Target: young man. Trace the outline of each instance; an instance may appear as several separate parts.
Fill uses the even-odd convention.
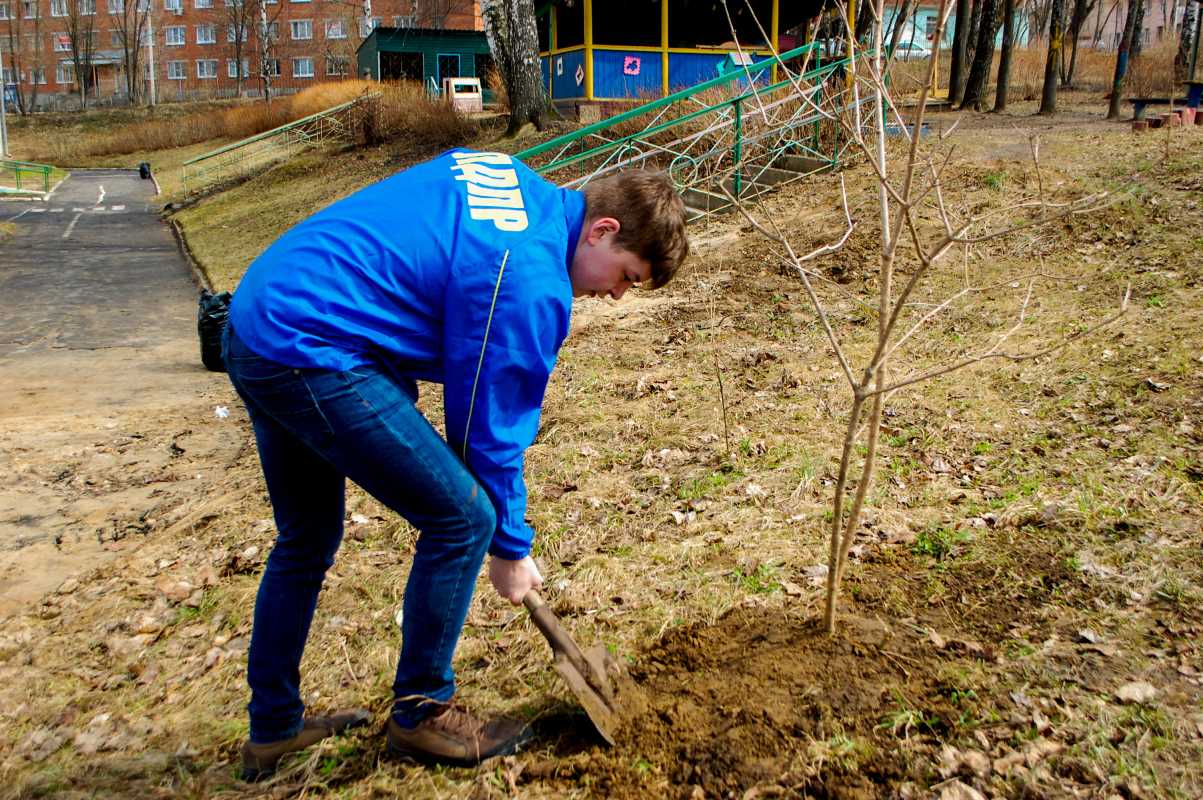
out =
[[[274,770],[280,757],[368,719],[366,710],[304,719],[298,668],[321,586],[343,533],[345,478],[351,479],[418,528],[419,536],[403,603],[402,644],[387,735],[390,752],[420,761],[463,764],[514,751],[528,736],[525,725],[503,718],[485,721],[450,703],[456,687],[451,662],[486,551],[492,586],[514,605],[542,581],[529,553],[534,534],[525,521],[524,452],[536,435],[546,383],[568,329],[573,296],[621,296],[634,284],[658,288],[669,281],[688,252],[682,202],[663,173],[633,171],[591,182],[583,192],[559,189],[505,154],[453,151],[361,190],[291,228],[248,268],[231,305],[224,352],[230,378],[248,408],[279,533],[258,590],[248,667],[250,736],[242,751],[244,778],[255,779]],[[446,442],[415,407],[418,379],[444,384]]]

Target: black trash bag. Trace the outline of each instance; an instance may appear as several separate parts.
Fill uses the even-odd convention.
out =
[[[151,178],[151,167],[149,163],[144,161],[139,164],[138,167],[140,178],[144,180]]]
[[[216,372],[225,372],[226,368],[222,356],[222,338],[227,323],[229,306],[232,296],[230,292],[212,293],[205,288],[199,297],[198,320],[198,331],[202,362],[208,370]]]

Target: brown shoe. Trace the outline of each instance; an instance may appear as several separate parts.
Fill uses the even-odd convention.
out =
[[[366,709],[353,709],[326,716],[304,718],[301,732],[291,738],[269,743],[258,744],[247,741],[241,749],[242,763],[241,777],[244,781],[253,782],[268,776],[275,771],[279,761],[284,755],[302,750],[329,736],[367,724],[372,716]]]
[[[447,704],[435,715],[424,720],[412,729],[403,728],[390,718],[387,731],[388,752],[395,756],[428,764],[434,763],[458,766],[473,766],[490,757],[513,754],[532,737],[528,726],[519,721],[505,717],[483,720],[460,708]]]

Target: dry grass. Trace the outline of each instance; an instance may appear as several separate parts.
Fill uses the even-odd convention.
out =
[[[182,148],[199,143],[240,139],[257,134],[348,101],[366,93],[383,93],[378,115],[383,127],[371,132],[371,141],[387,140],[399,135],[419,135],[443,142],[462,138],[469,125],[444,104],[429,100],[419,86],[407,84],[394,85],[356,80],[335,83],[323,83],[294,95],[277,98],[269,104],[258,101],[219,105],[207,104],[203,111],[159,118],[131,112],[141,118],[66,135],[56,127],[32,132],[22,143],[22,152],[27,157],[50,163],[74,165],[102,158]]]

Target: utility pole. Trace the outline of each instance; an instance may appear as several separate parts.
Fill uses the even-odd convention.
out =
[[[155,37],[153,24],[154,8],[153,0],[147,0],[147,17],[149,34],[148,41],[149,75],[150,84],[149,89],[149,106],[153,107],[156,103],[155,72],[154,51]]]

